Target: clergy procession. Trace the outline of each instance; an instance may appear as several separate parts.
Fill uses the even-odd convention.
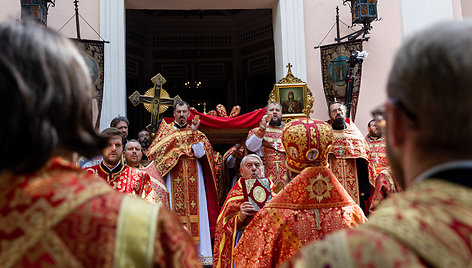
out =
[[[97,105],[96,78],[81,44],[46,26],[44,13],[22,14],[22,20],[0,21],[0,112],[4,115],[0,175],[0,267],[216,267],[220,268],[317,267],[470,267],[472,262],[472,149],[472,130],[470,78],[472,74],[472,20],[463,19],[440,22],[419,30],[401,42],[389,66],[383,92],[387,98],[368,111],[363,108],[365,95],[360,94],[362,65],[368,54],[361,47],[376,17],[376,1],[348,1],[362,8],[352,18],[365,27],[346,37],[350,41],[340,42],[338,13],[337,44],[320,46],[322,83],[319,90],[325,92],[326,104],[315,99],[317,89],[308,89],[308,83],[294,75],[298,62],[273,63],[275,68],[285,68],[285,77],[271,81],[272,89],[266,96],[253,99],[247,94],[228,114],[223,101],[207,112],[208,103],[175,89],[172,72],[154,73],[151,79],[153,86],[143,95],[138,90],[126,97],[132,110],[146,112],[146,125],[131,114],[117,114],[105,122],[95,115],[105,111],[101,98]],[[213,98],[198,83],[185,86],[199,92],[201,98]],[[359,127],[355,122],[369,122]],[[166,81],[171,89],[163,89]]]

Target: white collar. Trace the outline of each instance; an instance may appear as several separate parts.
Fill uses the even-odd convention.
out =
[[[472,160],[462,160],[458,161],[452,161],[440,164],[428,169],[427,170],[423,172],[413,180],[413,184],[416,184],[421,182],[432,175],[442,171],[445,170],[456,168],[472,168]]]
[[[175,129],[179,129],[179,127],[181,128],[184,128],[188,123],[187,122],[182,126],[177,122],[174,120],[174,127]],[[179,126],[178,128],[177,126]]]
[[[117,164],[117,165],[110,169],[103,161],[104,166],[108,169],[109,173],[110,172],[120,165],[121,163],[121,159]]]

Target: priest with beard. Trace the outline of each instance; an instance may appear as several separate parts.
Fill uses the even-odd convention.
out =
[[[169,200],[169,193],[162,178],[159,173],[154,163],[152,162],[145,166],[141,162],[143,154],[141,145],[136,139],[131,139],[125,144],[124,151],[124,156],[127,166],[141,170],[145,172],[150,176],[150,180],[146,182],[143,189],[142,198],[150,202],[157,204],[161,204],[165,206],[170,209]]]
[[[123,143],[122,132],[116,128],[112,127],[106,129],[101,132],[101,135],[108,138],[108,146],[102,150],[103,161],[99,164],[86,169],[89,174],[96,174],[102,178],[117,191],[126,193],[133,196],[142,196],[144,185],[150,180],[150,176],[146,173],[123,164],[121,159],[123,155]]]
[[[386,146],[382,131],[373,118],[368,124],[368,129],[369,133],[367,134],[366,139],[370,149],[369,155],[370,161],[375,171],[375,178],[384,170],[389,167],[386,151]]]
[[[151,145],[146,153],[150,160],[154,161],[159,173],[165,181],[166,187],[169,191],[169,203],[172,210],[178,214],[180,219],[194,239],[203,265],[212,265],[213,254],[211,240],[214,236],[214,232],[219,211],[216,186],[216,172],[213,149],[208,139],[198,128],[200,121],[196,118],[189,124],[187,120],[190,114],[188,102],[178,101],[174,106],[174,122],[168,124],[164,120],[160,123],[158,131]]]
[[[355,124],[345,117],[346,111],[346,107],[341,103],[335,102],[329,106],[330,120],[327,122],[332,125],[334,136],[333,146],[328,157],[330,168],[336,177],[351,196],[356,203],[360,205],[365,214],[368,215],[368,210],[370,205],[369,200],[375,186],[375,178],[374,169],[371,165],[369,159],[369,148],[365,139],[360,131]]]
[[[246,142],[246,148],[251,152],[256,154],[261,157],[264,164],[264,176],[270,179],[275,186],[274,191],[276,193],[280,191],[285,184],[284,179],[286,168],[285,162],[286,158],[285,151],[282,145],[281,138],[283,125],[282,122],[282,108],[279,102],[272,102],[266,105],[266,113],[263,117],[258,128],[252,129],[249,133]]]

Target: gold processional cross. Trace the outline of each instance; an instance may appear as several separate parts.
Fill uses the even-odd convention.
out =
[[[152,114],[150,124],[146,127],[148,131],[154,135],[158,129],[159,115],[163,113],[167,110],[169,106],[174,106],[175,103],[181,100],[181,99],[178,95],[171,99],[169,95],[162,87],[166,81],[164,77],[159,73],[150,79],[153,82],[154,86],[147,91],[144,95],[140,95],[138,91],[135,92],[129,96],[129,100],[136,106],[141,103],[145,106],[146,110]]]

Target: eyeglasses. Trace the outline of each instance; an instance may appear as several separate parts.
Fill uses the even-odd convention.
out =
[[[379,127],[382,131],[385,130],[386,124],[386,118],[385,107],[383,104],[372,111],[371,113],[375,122],[376,122],[377,127]]]
[[[381,129],[385,129],[386,123],[386,117],[385,106],[383,105],[371,111],[373,118],[377,124]],[[390,102],[397,106],[406,116],[406,117],[412,121],[412,122],[417,123],[418,120],[416,115],[407,108],[400,99],[396,98],[391,98],[386,102]]]
[[[413,122],[416,123],[417,121],[417,117],[411,110],[407,108],[401,100],[397,98],[392,98],[388,100],[392,101],[398,108],[400,108],[407,117],[409,119]]]

